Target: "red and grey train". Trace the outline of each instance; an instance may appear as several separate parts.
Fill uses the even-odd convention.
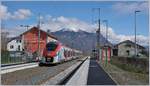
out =
[[[54,64],[59,63],[65,61],[66,61],[77,58],[78,57],[82,54],[82,52],[78,50],[74,49],[72,49],[63,45],[59,42],[51,42],[47,43],[43,51],[43,55],[39,63],[39,65],[48,64]]]

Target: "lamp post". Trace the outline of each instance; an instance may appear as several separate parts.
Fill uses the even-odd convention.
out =
[[[142,12],[138,10],[137,9],[134,13],[134,15],[135,19],[134,17],[135,25],[135,58],[137,55],[137,51],[136,38],[136,15],[138,12]]]
[[[27,56],[29,51],[28,50],[27,44],[28,45],[26,40],[25,39],[23,34],[22,36],[23,40],[22,44],[23,42],[23,50],[24,48],[23,52],[24,50],[26,54],[27,52]],[[26,28],[26,32],[30,26],[28,25],[20,25],[20,27],[25,27]],[[25,57],[27,61],[27,57],[25,55]]]
[[[105,22],[106,28],[106,34],[105,34],[106,36],[106,40],[105,43],[106,41],[105,45],[107,45],[108,35],[108,20],[103,20],[104,24]]]
[[[40,13],[39,12],[38,18],[38,22],[37,26],[38,30],[38,60],[41,59],[41,49],[40,51],[41,42],[40,37],[41,39],[41,25],[45,23],[41,21],[42,18]]]
[[[105,27],[106,31],[106,35],[105,33],[106,37],[105,41],[106,39],[104,47],[105,49],[105,54],[106,56],[105,55],[105,59],[106,57],[105,62],[107,66],[108,56],[108,52],[107,54],[108,50],[108,44],[107,46],[108,42],[107,44],[108,32],[108,21],[107,20],[103,20],[103,22],[104,22],[106,26],[105,25],[106,29]]]
[[[96,10],[98,11],[98,16],[96,17],[98,17],[96,21],[99,22],[98,23],[98,27],[96,31],[96,35],[97,45],[96,44],[97,48],[96,46],[97,50],[97,55],[98,53],[97,57],[97,61],[100,61],[101,59],[101,35],[100,37],[101,33],[101,18],[100,20],[101,12],[101,8],[93,8],[92,11],[93,13],[95,9]],[[93,19],[92,17],[92,21],[95,21]],[[98,20],[99,21],[97,21],[97,20]]]
[[[98,28],[96,32],[97,36],[97,45],[98,55],[97,60],[99,61],[101,58],[101,50],[100,52],[101,47],[100,43],[101,41],[101,37],[100,36],[101,32],[101,28],[100,24],[101,22],[100,17],[101,9],[99,8],[94,8],[98,10]]]
[[[40,34],[41,22],[41,16],[39,12],[38,19],[38,26],[37,24],[38,32],[38,60],[39,60],[41,55],[40,50],[40,38],[41,32]]]

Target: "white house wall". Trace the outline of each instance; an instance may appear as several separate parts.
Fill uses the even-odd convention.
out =
[[[128,56],[127,52],[125,51],[129,50],[130,54],[129,56],[133,56],[135,53],[134,49],[135,51],[135,47],[133,46],[129,47],[125,47],[126,43],[124,43],[119,45],[118,46],[118,56]],[[141,49],[137,49],[137,53],[141,51]]]
[[[16,42],[16,39],[11,41],[7,44],[7,50],[10,51],[19,51],[18,48],[19,44],[20,46],[20,51],[22,51],[22,42]],[[13,45],[13,48],[10,48],[11,45]]]

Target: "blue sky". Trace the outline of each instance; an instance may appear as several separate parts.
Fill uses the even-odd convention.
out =
[[[36,24],[37,22],[37,18],[39,13],[43,16],[49,15],[55,18],[62,16],[66,18],[75,18],[79,20],[87,23],[90,24],[92,23],[92,16],[94,16],[93,20],[96,20],[97,14],[98,13],[97,11],[91,12],[92,8],[101,8],[101,20],[108,20],[109,26],[110,27],[112,28],[115,33],[115,34],[126,35],[130,35],[130,36],[134,34],[134,10],[136,9],[140,9],[141,11],[141,12],[137,14],[137,34],[139,34],[143,36],[148,37],[148,3],[146,2],[133,2],[129,1],[123,2],[114,1],[112,2],[108,1],[104,2],[100,1],[94,2],[93,1],[87,2],[80,2],[82,1],[74,2],[68,2],[62,1],[64,2],[44,1],[25,1],[27,2],[21,1],[10,1],[6,2],[2,2],[2,6],[3,5],[7,7],[7,12],[11,13],[13,16],[13,13],[19,9],[29,9],[32,14],[26,18],[22,19],[5,19],[1,22],[4,23],[6,28],[15,27],[18,25],[22,25],[30,24],[28,25]]]

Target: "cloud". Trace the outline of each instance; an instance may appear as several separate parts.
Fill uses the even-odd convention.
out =
[[[31,14],[31,11],[27,9],[19,9],[15,12],[14,13],[11,17],[13,18],[11,19],[24,19],[28,18]]]
[[[43,29],[45,30],[49,28],[52,32],[54,32],[62,29],[63,28],[68,28],[73,31],[77,32],[79,30],[88,31],[86,32],[91,32],[95,31],[90,24],[87,23],[83,21],[79,20],[75,18],[68,18],[61,16],[60,17],[54,18],[50,17],[45,19],[46,20],[44,24],[42,26]]]
[[[26,29],[22,27],[18,26],[10,28],[5,29],[7,28],[3,28],[2,27],[1,32],[8,32],[8,34],[9,32],[8,37],[12,38],[10,37],[15,37],[20,35],[22,33],[26,31]]]
[[[6,14],[7,16],[7,7],[3,5],[0,5],[0,19],[2,19]]]
[[[75,31],[76,32],[80,30],[85,31],[91,33],[95,33],[98,27],[98,25],[94,24],[90,24],[88,23],[75,18],[67,18],[62,16],[58,17],[53,17],[49,15],[48,15],[44,17],[40,17],[43,19],[40,21],[44,21],[45,20],[44,24],[41,25],[41,29],[45,31],[49,30],[48,29],[52,32],[58,31],[63,29],[61,28],[67,28],[67,30]],[[129,40],[134,41],[134,35],[128,35],[116,34],[114,30],[114,28],[113,30],[110,26],[108,29],[108,40],[113,43],[118,43],[125,40]],[[137,35],[137,43],[138,43],[142,45],[148,45],[149,41],[149,38],[142,35]],[[16,29],[7,30],[9,31],[11,36],[18,35],[19,35],[19,32],[22,33],[24,29],[25,32],[25,28],[19,27],[20,26],[16,27]],[[106,31],[105,27],[102,23],[101,28],[101,33],[105,38]],[[34,26],[33,24],[32,26]]]
[[[14,13],[8,12],[8,7],[4,5],[0,5],[0,19],[5,20],[11,19],[18,20],[26,19],[32,15],[31,11],[28,9],[17,9],[19,10],[12,12]]]
[[[145,13],[145,11],[148,15],[148,5],[149,7],[148,2],[144,1],[146,2],[136,2],[128,3],[124,2],[120,3],[117,3],[113,5],[112,6],[113,9],[120,14],[133,14],[135,10],[139,10],[143,12],[141,13]]]
[[[119,35],[121,34],[117,35],[117,33],[112,39],[112,36],[110,40],[112,41],[116,42],[115,43],[124,41],[125,40],[130,40],[134,42],[135,40],[135,36],[131,35]],[[137,35],[136,41],[138,44],[145,45],[149,45],[149,38],[142,35]],[[114,40],[115,40],[116,41],[114,41]]]
[[[90,24],[88,23],[75,18],[67,18],[62,16],[55,18],[49,15],[49,18],[46,18],[46,23],[41,26],[43,30],[47,31],[45,30],[49,29],[53,32],[60,30],[63,28],[66,28],[76,32],[80,30],[81,30],[91,33],[95,33],[98,27],[98,25],[96,24]],[[108,29],[108,33],[109,41],[114,42],[112,43],[117,43],[125,40],[129,40],[134,41],[134,35],[128,35],[116,34],[114,30],[110,27]],[[144,45],[148,45],[149,41],[148,43],[149,38],[142,35],[137,35],[137,43]],[[102,23],[101,28],[101,33],[105,38],[106,31],[105,27]]]

